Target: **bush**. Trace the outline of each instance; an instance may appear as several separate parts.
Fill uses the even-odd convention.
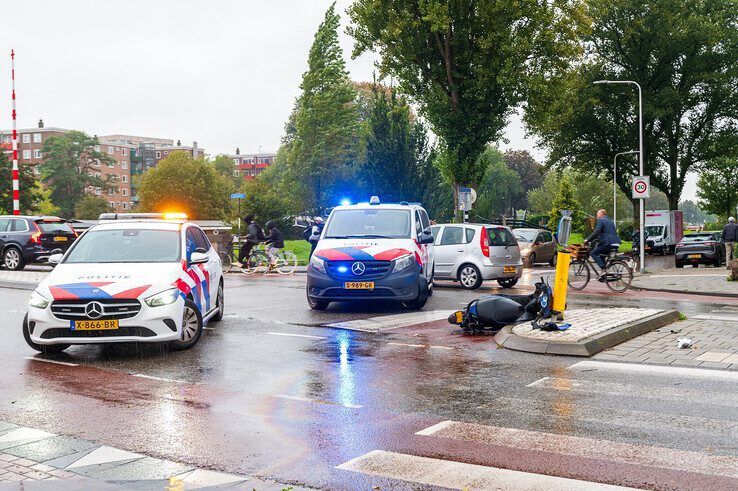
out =
[[[617,232],[621,239],[630,240],[632,236],[635,229],[634,223],[631,221],[624,221],[619,223],[617,228]]]

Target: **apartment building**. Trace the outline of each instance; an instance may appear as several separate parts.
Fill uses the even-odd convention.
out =
[[[235,154],[230,155],[234,163],[234,174],[242,177],[247,180],[252,180],[258,175],[274,163],[276,153],[255,153],[241,154],[240,149],[237,147]]]
[[[43,120],[39,120],[37,128],[18,129],[18,153],[19,165],[28,165],[33,166],[34,173],[38,176],[39,172],[38,165],[43,162],[43,145],[46,140],[53,136],[60,136],[69,131],[68,129],[53,127],[45,127]],[[12,130],[0,130],[0,142],[4,151],[12,156]]]

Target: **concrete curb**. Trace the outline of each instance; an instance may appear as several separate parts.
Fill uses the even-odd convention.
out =
[[[39,283],[25,282],[18,282],[4,281],[0,281],[0,288],[14,289],[21,290],[26,290],[33,291]]]
[[[606,349],[641,335],[672,323],[679,319],[679,312],[675,310],[668,310],[631,323],[620,326],[582,341],[576,342],[560,342],[534,339],[515,335],[512,331],[512,326],[507,326],[497,333],[494,338],[499,346],[509,349],[534,353],[589,357]]]
[[[738,293],[720,292],[715,292],[692,290],[683,290],[659,288],[650,288],[639,286],[631,285],[631,289],[638,291],[648,291],[670,293],[695,295],[717,297],[734,298],[738,298]]]

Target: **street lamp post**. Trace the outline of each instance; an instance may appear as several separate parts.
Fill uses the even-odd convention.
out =
[[[633,151],[629,151],[617,153],[614,157],[613,170],[613,221],[617,227],[617,210],[616,205],[617,183],[617,157],[623,155],[638,153],[638,151],[634,150]]]
[[[632,84],[636,86],[638,91],[639,125],[639,175],[644,176],[644,143],[643,138],[642,99],[642,90],[640,84],[634,81],[624,80],[598,80],[593,84]],[[645,204],[643,199],[640,199],[639,220],[639,235],[640,271],[645,273],[645,245],[644,226]]]

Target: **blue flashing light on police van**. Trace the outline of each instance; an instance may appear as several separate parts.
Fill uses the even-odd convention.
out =
[[[340,203],[341,206],[347,206],[351,205],[351,200],[347,198],[345,198],[341,200]]]
[[[371,196],[369,204],[372,205],[378,205],[380,204],[380,200],[378,196]]]
[[[344,266],[339,266],[337,269],[338,272],[340,273],[344,273],[348,272],[348,267]]]

